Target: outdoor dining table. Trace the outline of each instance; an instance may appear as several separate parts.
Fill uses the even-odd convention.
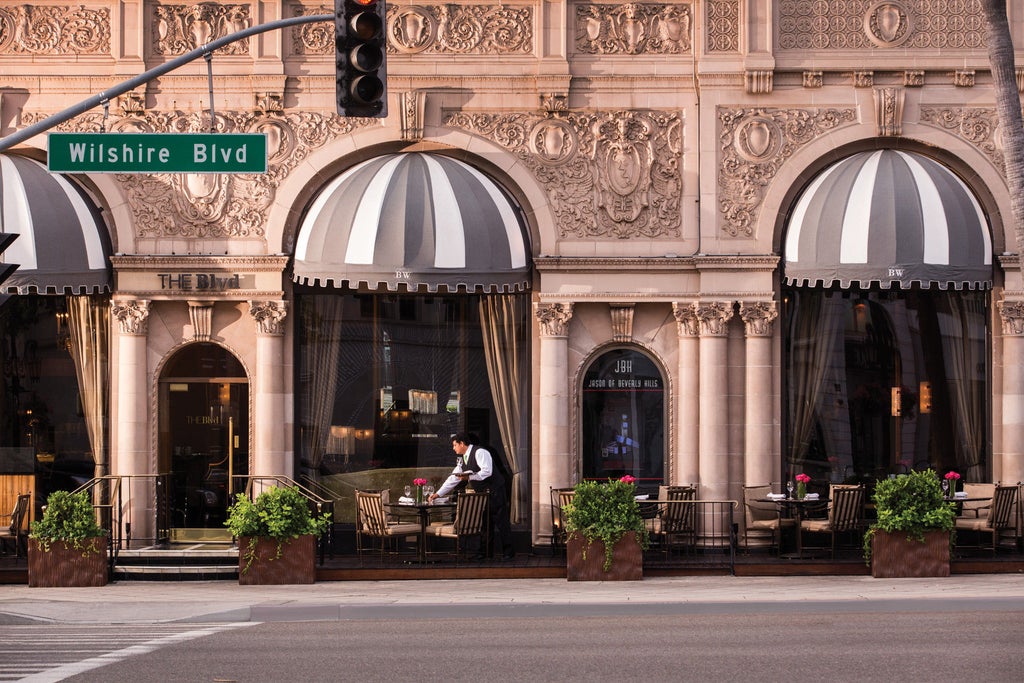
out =
[[[779,557],[787,559],[803,559],[803,552],[801,524],[806,509],[810,507],[819,507],[824,508],[828,502],[828,498],[804,498],[787,497],[783,498],[767,498],[757,499],[757,502],[774,503],[778,507],[780,516],[779,537]],[[796,553],[782,553],[782,525],[783,511],[794,523],[796,537],[795,541]]]
[[[417,512],[421,526],[418,553],[418,562],[422,564],[426,563],[426,548],[427,530],[429,526],[431,512],[454,509],[456,505],[453,499],[449,499],[444,502],[435,501],[431,503],[426,501],[419,503],[413,502],[409,503],[403,502],[389,503],[385,506],[398,513],[405,512]]]

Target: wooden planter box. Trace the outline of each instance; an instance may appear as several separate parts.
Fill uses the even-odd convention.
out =
[[[282,543],[281,556],[277,557],[278,542],[274,539],[262,537],[255,538],[239,537],[239,585],[250,585],[311,584],[315,582],[315,536],[305,535],[292,539],[286,540]],[[250,545],[255,542],[256,546],[256,553],[252,563],[246,572],[247,557]]]
[[[871,563],[872,576],[876,578],[931,577],[945,577],[950,575],[950,563],[949,532],[943,531],[926,532],[924,543],[909,538],[905,532],[885,532],[877,531],[872,536]]]
[[[92,538],[87,550],[80,550],[61,541],[51,542],[49,551],[45,551],[41,548],[38,539],[28,538],[28,586],[33,587],[98,587],[108,584],[107,537]]]
[[[589,543],[579,534],[571,534],[567,539],[566,546],[567,568],[567,580],[572,581],[610,581],[641,580],[643,576],[643,552],[634,532],[628,532],[614,545],[612,564],[608,571],[604,572],[605,552],[605,544],[599,540]]]

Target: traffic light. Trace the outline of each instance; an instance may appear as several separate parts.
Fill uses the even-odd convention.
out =
[[[386,86],[386,41],[385,36],[386,0],[335,0],[337,112],[341,117],[387,117]]]
[[[0,288],[2,288],[2,283],[18,268],[18,264],[14,264],[0,263]],[[1,256],[8,246],[18,237],[18,233],[0,233],[0,254]]]

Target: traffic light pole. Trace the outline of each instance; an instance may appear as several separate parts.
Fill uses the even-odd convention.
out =
[[[55,114],[0,139],[0,153],[10,148],[117,97],[196,59],[205,58],[224,45],[259,34],[298,25],[320,22],[330,22],[335,20],[334,14],[319,14],[277,20],[254,26],[217,39],[176,58]]]

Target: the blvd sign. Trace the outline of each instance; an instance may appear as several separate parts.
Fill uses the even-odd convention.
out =
[[[267,146],[265,134],[231,133],[49,133],[48,138],[48,169],[52,172],[85,173],[267,173]]]

